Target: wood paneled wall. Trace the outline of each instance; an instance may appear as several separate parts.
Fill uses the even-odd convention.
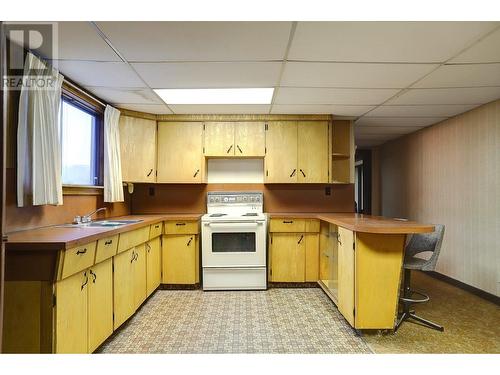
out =
[[[446,226],[443,245],[437,267],[438,272],[495,295],[500,296],[500,99],[386,144],[380,147],[381,196],[381,215],[392,217],[402,217],[423,222],[440,223]]]
[[[264,212],[354,212],[354,184],[333,185],[313,184],[202,184],[135,184],[134,192],[131,197],[131,209],[133,214],[172,213],[206,213],[206,195],[208,191],[264,191]],[[325,195],[325,187],[331,188],[331,195]]]

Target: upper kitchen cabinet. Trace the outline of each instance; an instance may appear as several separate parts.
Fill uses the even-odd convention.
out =
[[[156,176],[156,139],[157,125],[155,120],[132,117],[122,115],[119,122],[120,134],[121,159],[122,177],[123,181],[130,182],[155,182]]]
[[[273,121],[268,123],[266,135],[265,177],[265,183],[328,183],[329,177],[329,130],[328,121]]]
[[[203,168],[204,162],[202,152],[202,142],[203,124],[200,122],[158,122],[158,135],[157,182],[162,183],[202,183]]]
[[[206,122],[204,125],[204,155],[207,157],[263,157],[265,154],[265,122]]]
[[[348,120],[338,120],[333,121],[332,152],[332,183],[354,183],[354,135],[352,129],[352,123]]]

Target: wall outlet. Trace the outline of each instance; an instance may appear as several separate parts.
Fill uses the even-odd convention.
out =
[[[330,196],[331,194],[331,187],[325,187],[325,195]]]
[[[149,186],[149,196],[154,196],[155,194],[155,187],[151,186],[150,188]]]

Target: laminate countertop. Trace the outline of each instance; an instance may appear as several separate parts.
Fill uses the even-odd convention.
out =
[[[271,219],[275,218],[290,219],[294,218],[299,219],[318,219],[357,232],[380,234],[404,234],[434,232],[434,225],[430,224],[424,224],[412,221],[390,218],[352,213],[271,213],[268,215]]]
[[[127,224],[115,227],[71,227],[62,225],[58,225],[8,233],[8,240],[6,244],[7,250],[58,250],[67,249],[97,240],[102,238],[137,229],[166,220],[199,220],[202,214],[169,214],[147,215],[132,215],[108,218],[103,220],[143,220],[139,222]]]

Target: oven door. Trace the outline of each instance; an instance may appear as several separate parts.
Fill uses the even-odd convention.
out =
[[[265,222],[214,222],[210,223],[204,223],[202,230],[202,263],[203,267],[231,267],[262,266],[266,266],[266,233]]]

